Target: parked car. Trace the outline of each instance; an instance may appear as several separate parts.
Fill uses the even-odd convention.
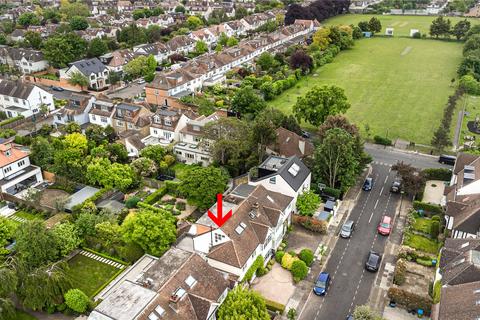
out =
[[[368,254],[367,259],[365,266],[365,268],[369,271],[374,272],[378,271],[378,270],[380,266],[382,257],[379,253],[372,251],[371,250]]]
[[[159,175],[158,175],[156,179],[160,181],[165,181],[169,180],[167,181],[173,180],[176,178],[174,177],[169,175],[161,174]]]
[[[326,294],[329,286],[330,281],[330,277],[329,273],[325,272],[321,272],[317,278],[313,290],[315,294],[320,296]]]
[[[350,220],[347,220],[343,225],[340,232],[340,236],[343,238],[349,238],[352,236],[354,229],[355,225],[354,221]]]
[[[392,218],[388,216],[383,216],[382,219],[377,228],[378,233],[382,235],[387,236],[390,234],[392,226],[391,227],[391,222]]]
[[[441,163],[451,165],[455,165],[456,158],[455,156],[445,155],[440,155],[439,160],[437,160]]]
[[[140,84],[144,84],[146,81],[142,78],[138,80],[137,83]]]
[[[353,315],[348,315],[346,319],[347,320],[354,320],[354,319]]]
[[[64,88],[56,86],[52,86],[54,85],[50,86],[50,90],[51,89],[55,91],[60,91],[58,92],[64,91]]]
[[[304,130],[302,130],[301,133],[302,133],[302,137],[305,138],[309,139],[311,136],[312,135],[308,132]]]
[[[368,176],[364,182],[362,189],[366,191],[370,191],[373,187],[373,178],[369,177]]]
[[[396,193],[400,193],[401,191],[401,180],[397,179],[392,183],[391,189],[390,187],[390,192]]]

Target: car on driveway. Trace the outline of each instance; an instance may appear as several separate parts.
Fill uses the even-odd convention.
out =
[[[349,238],[352,236],[355,226],[355,225],[354,221],[350,220],[347,220],[343,225],[340,232],[340,236],[343,238]]]
[[[51,89],[55,91],[61,92],[64,91],[64,88],[57,86],[52,86],[54,85],[50,86],[50,90]]]
[[[362,189],[366,191],[370,191],[373,187],[373,179],[371,177],[367,177],[365,181],[364,182]]]
[[[372,251],[371,250],[368,254],[366,262],[365,267],[368,271],[374,272],[378,271],[378,270],[380,266],[382,257],[379,253]]]
[[[161,175],[158,175],[156,179],[160,181],[170,181],[175,179],[175,177],[169,175],[163,174],[159,174]]]
[[[329,286],[330,281],[330,277],[329,273],[325,272],[321,272],[317,278],[313,290],[313,292],[317,295],[321,296],[326,294]]]
[[[391,223],[392,222],[392,218],[388,216],[383,216],[377,228],[378,233],[382,235],[387,236],[390,234],[392,226]]]
[[[142,78],[138,80],[137,83],[140,84],[144,84],[146,81]]]

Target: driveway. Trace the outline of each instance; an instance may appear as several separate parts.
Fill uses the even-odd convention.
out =
[[[445,188],[445,184],[444,181],[436,180],[430,180],[426,182],[426,184],[425,189],[422,201],[428,203],[436,204],[440,205],[443,197],[443,193]]]
[[[252,289],[260,294],[265,298],[269,300],[274,301],[286,305],[288,301],[293,294],[295,290],[295,286],[293,282],[292,276],[290,271],[283,269],[279,263],[275,263],[272,268],[272,270],[265,275],[261,277],[257,277],[253,282]]]
[[[111,93],[107,93],[108,98],[119,98],[123,99],[132,98],[141,94],[144,92],[144,88],[146,84],[142,84],[134,83],[135,82],[131,83],[126,87],[119,90]]]
[[[293,230],[289,234],[287,238],[288,245],[285,251],[294,251],[298,254],[302,249],[307,248],[315,252],[319,244],[324,236],[305,229],[302,226],[293,225]]]

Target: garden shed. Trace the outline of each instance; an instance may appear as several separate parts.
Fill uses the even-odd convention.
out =
[[[68,197],[65,207],[65,211],[69,213],[71,213],[73,207],[84,202],[86,200],[96,194],[99,190],[99,189],[90,186],[86,186]]]

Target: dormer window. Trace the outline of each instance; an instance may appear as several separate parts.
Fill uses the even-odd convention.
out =
[[[200,127],[196,125],[195,125],[191,128],[195,131],[200,131]]]
[[[165,125],[170,126],[172,125],[172,121],[169,119],[165,119],[164,122]]]

